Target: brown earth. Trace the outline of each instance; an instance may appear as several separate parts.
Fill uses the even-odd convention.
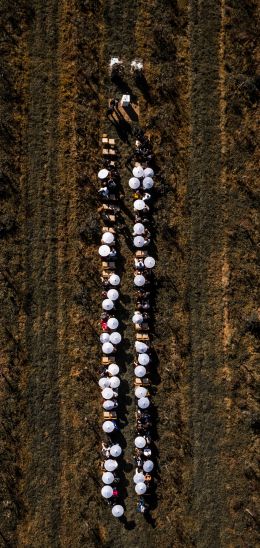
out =
[[[0,232],[1,263],[0,288],[2,319],[1,325],[0,430],[0,545],[35,547],[157,547],[257,547],[259,518],[257,505],[259,410],[257,406],[258,382],[256,367],[260,321],[257,300],[257,237],[259,198],[257,191],[257,122],[259,91],[257,68],[257,1],[249,0],[243,2],[203,1],[115,0],[37,0],[33,2],[2,0],[0,7],[1,49],[0,99],[1,117]],[[140,104],[140,125],[151,134],[157,163],[157,191],[154,211],[157,266],[154,299],[155,320],[153,336],[156,370],[153,380],[157,420],[154,434],[158,455],[158,480],[149,520],[136,513],[132,481],[133,469],[134,404],[131,366],[134,335],[131,322],[133,307],[130,234],[132,224],[131,197],[127,183],[129,174],[125,164],[134,140],[129,132],[119,132],[105,117],[108,98],[128,89]],[[125,195],[120,230],[122,287],[120,313],[125,344],[118,357],[123,372],[120,401],[121,425],[125,448],[122,481],[127,516],[124,523],[111,519],[111,514],[100,498],[100,399],[96,374],[99,356],[100,264],[97,254],[101,226],[97,215],[96,174],[101,158],[100,137],[104,130],[116,137],[120,152],[122,182]],[[110,56],[121,54],[127,67],[134,57],[144,58],[146,79],[139,86],[127,69],[120,87],[111,81],[107,69]]]

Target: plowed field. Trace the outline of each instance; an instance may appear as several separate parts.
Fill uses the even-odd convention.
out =
[[[0,7],[0,142],[0,305],[1,309],[0,442],[0,546],[42,548],[56,547],[171,548],[257,547],[258,543],[259,418],[257,365],[260,319],[257,298],[257,258],[259,197],[256,178],[259,161],[257,126],[260,78],[257,72],[259,7],[256,0],[233,1],[217,0],[88,0],[2,0]],[[131,319],[133,310],[131,230],[133,220],[126,162],[135,142],[129,126],[120,131],[105,117],[109,99],[127,90],[140,102],[140,126],[151,135],[157,168],[154,233],[156,255],[153,341],[156,370],[153,380],[157,419],[154,433],[158,456],[156,492],[148,518],[137,513],[133,481],[134,398],[132,369],[134,334]],[[97,372],[100,356],[99,331],[100,301],[100,262],[97,252],[101,231],[98,210],[96,173],[101,164],[101,136],[104,131],[118,140],[124,203],[119,229],[120,267],[122,278],[120,317],[123,327],[124,344],[119,355],[123,378],[119,404],[124,448],[123,493],[126,510],[123,522],[111,518],[111,511],[100,498],[101,403]],[[112,83],[108,70],[110,56],[123,56],[125,67],[123,83]],[[129,72],[130,63],[135,57],[143,59],[145,80],[140,86]]]

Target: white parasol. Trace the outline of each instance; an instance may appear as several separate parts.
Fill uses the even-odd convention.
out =
[[[110,379],[107,377],[103,377],[101,378],[100,378],[98,383],[100,388],[102,388],[102,389],[110,387]]]
[[[137,436],[135,439],[135,447],[139,448],[140,449],[144,448],[146,444],[146,442],[145,438],[141,436]]]
[[[152,177],[154,176],[154,172],[152,168],[148,167],[144,169],[144,177]]]
[[[104,242],[106,244],[112,244],[114,241],[114,235],[110,232],[105,232],[102,237],[102,242]]]
[[[107,400],[112,399],[113,397],[113,390],[109,387],[107,387],[102,390],[102,397]]]
[[[103,483],[108,484],[108,485],[113,483],[114,479],[114,476],[112,472],[106,472],[102,474],[102,479]]]
[[[147,345],[141,341],[136,341],[135,344],[135,348],[138,353],[143,353],[147,352],[148,349],[148,345]]]
[[[112,514],[113,516],[118,518],[122,516],[124,514],[124,510],[123,506],[119,505],[114,505],[112,508]]]
[[[136,275],[134,278],[134,284],[139,287],[143,286],[145,283],[145,277],[142,275]]]
[[[108,366],[108,371],[110,375],[117,375],[119,372],[119,366],[117,364],[113,363]]]
[[[144,474],[141,471],[140,473],[137,473],[133,476],[133,480],[135,484],[137,484],[143,482],[144,482],[145,478]]]
[[[108,289],[107,296],[110,300],[114,301],[118,299],[119,295],[118,291],[115,289],[110,289],[109,291]]]
[[[150,403],[150,402],[149,398],[145,397],[141,397],[138,401],[138,407],[142,408],[140,409],[145,409],[149,407]]]
[[[135,223],[134,228],[133,226],[134,234],[136,235],[140,235],[144,233],[145,228],[143,224],[141,223]]]
[[[141,313],[137,312],[133,315],[132,319],[133,323],[141,324],[143,321],[143,317]]]
[[[148,391],[147,390],[145,387],[137,387],[135,390],[135,396],[138,398],[144,398],[146,395]]]
[[[99,255],[102,257],[107,257],[110,253],[110,247],[107,245],[101,245],[99,248]]]
[[[135,247],[140,248],[144,246],[145,241],[143,237],[144,236],[139,235],[139,236],[134,237],[134,241],[133,242]]]
[[[144,176],[144,171],[142,167],[141,166],[137,166],[133,168],[133,173],[134,177],[140,178]]]
[[[154,465],[153,461],[149,460],[148,460],[144,462],[143,466],[143,470],[148,473],[152,471],[154,467]]]
[[[112,274],[109,278],[108,280],[111,285],[116,286],[120,284],[120,277],[116,274]]]
[[[109,328],[110,329],[116,329],[118,327],[119,323],[117,319],[118,318],[112,317],[107,320],[107,325]]]
[[[110,455],[114,457],[119,457],[122,453],[122,449],[119,444],[115,444],[110,447]]]
[[[103,408],[107,411],[109,411],[113,409],[115,405],[113,401],[111,400],[105,400],[103,403]]]
[[[138,178],[134,177],[132,177],[131,179],[130,177],[129,183],[129,187],[133,190],[135,190],[139,188],[140,186],[140,180]]]
[[[107,485],[106,485],[101,489],[101,493],[103,497],[107,499],[112,497],[113,493],[113,490],[111,486]]]
[[[146,365],[150,362],[150,358],[149,358],[148,354],[144,353],[140,353],[138,357],[138,361],[141,365],[145,366]]]
[[[105,459],[104,466],[107,471],[109,471],[113,472],[118,466],[118,465],[117,461],[116,461],[112,459],[107,459],[106,461]]]
[[[147,268],[153,268],[155,265],[155,259],[153,257],[149,256],[144,259],[144,263]]]
[[[105,354],[109,354],[113,353],[114,349],[113,344],[112,346],[111,342],[105,342],[102,346],[102,352]]]
[[[113,390],[114,389],[118,388],[120,384],[120,380],[119,377],[115,376],[112,376],[110,379],[110,386]]]
[[[102,308],[105,310],[109,311],[109,310],[113,309],[114,305],[113,301],[109,299],[104,299],[106,300],[103,300],[102,304]]]
[[[102,333],[100,336],[100,342],[103,343],[108,342],[109,340],[109,334],[107,333]]]
[[[108,170],[106,169],[101,169],[98,173],[98,177],[99,179],[104,180],[109,174]]]
[[[109,433],[113,432],[115,428],[115,424],[111,421],[105,421],[102,426],[102,428],[105,433]]]
[[[140,365],[141,366],[137,366],[134,370],[134,374],[135,372],[136,377],[141,378],[145,376],[146,372],[146,368]]]
[[[152,188],[154,184],[154,182],[152,178],[150,177],[145,177],[143,180],[143,189],[147,190]]]
[[[110,336],[110,342],[114,344],[118,344],[120,343],[122,338],[120,333],[115,331],[116,332],[111,333]]]
[[[145,202],[142,200],[138,199],[134,201],[134,209],[137,210],[141,211],[142,210],[145,208]]]
[[[144,482],[139,482],[141,483],[137,483],[135,487],[135,492],[139,495],[141,495],[145,493],[147,489],[147,488]]]

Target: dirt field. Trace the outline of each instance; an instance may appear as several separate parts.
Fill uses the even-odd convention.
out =
[[[258,545],[259,420],[257,362],[260,320],[257,298],[257,251],[259,199],[256,174],[259,163],[257,127],[259,92],[257,33],[259,17],[256,0],[239,2],[219,0],[149,0],[34,0],[0,1],[0,107],[1,111],[0,236],[1,375],[0,385],[0,546],[41,548],[58,547],[171,548],[195,546],[199,548],[252,548]],[[133,308],[130,232],[133,222],[126,161],[135,140],[129,131],[120,134],[105,116],[109,96],[120,96],[125,89],[140,102],[140,126],[151,135],[157,164],[157,192],[154,206],[156,270],[156,284],[154,298],[155,323],[153,341],[156,372],[153,379],[157,421],[154,433],[158,454],[157,487],[149,520],[136,513],[133,474],[134,401],[132,368],[134,333],[131,320]],[[96,378],[99,360],[100,264],[96,250],[100,240],[96,176],[101,160],[100,138],[104,131],[117,138],[125,197],[119,236],[122,280],[120,316],[125,344],[119,355],[123,379],[119,404],[124,448],[123,492],[126,510],[124,523],[111,518],[111,512],[100,498],[100,396]],[[110,80],[107,67],[111,55],[122,55],[128,68],[134,56],[144,59],[145,80],[140,87],[127,69],[120,88]]]

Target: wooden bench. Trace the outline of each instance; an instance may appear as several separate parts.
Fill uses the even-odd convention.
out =
[[[135,327],[136,331],[149,331],[150,327],[149,329],[149,324],[147,322],[143,322],[140,324],[135,324]]]
[[[103,136],[102,139],[102,144],[106,144],[111,146],[115,146],[115,140],[114,138],[110,138],[106,136]]]
[[[147,257],[148,255],[148,251],[146,250],[138,250],[137,252],[136,250],[135,256],[136,258],[140,258]]]
[[[102,261],[102,268],[105,270],[115,270],[116,266],[115,262],[114,261],[106,262]]]
[[[111,148],[107,149],[109,148],[104,148],[102,151],[102,155],[105,156],[116,156],[116,151],[113,149]]]
[[[108,232],[112,232],[110,233],[114,234],[116,233],[116,230],[114,228],[110,227],[104,227],[106,226],[102,227],[102,233]]]
[[[103,414],[104,419],[109,420],[115,420],[117,419],[117,415],[116,411],[104,411]]]
[[[119,211],[121,207],[113,205],[111,208],[111,205],[104,203],[102,206],[102,210],[106,211],[107,212],[112,209],[113,213],[115,211]]]
[[[111,363],[115,363],[115,355],[110,355],[109,357],[107,356],[102,356],[101,360],[101,364],[104,365],[109,365]]]
[[[147,333],[136,333],[136,340],[138,341],[142,341],[144,342],[149,341],[149,334]]]
[[[146,387],[151,385],[151,382],[148,377],[146,377],[140,378],[136,377],[134,383],[135,386],[137,387],[142,386]]]

